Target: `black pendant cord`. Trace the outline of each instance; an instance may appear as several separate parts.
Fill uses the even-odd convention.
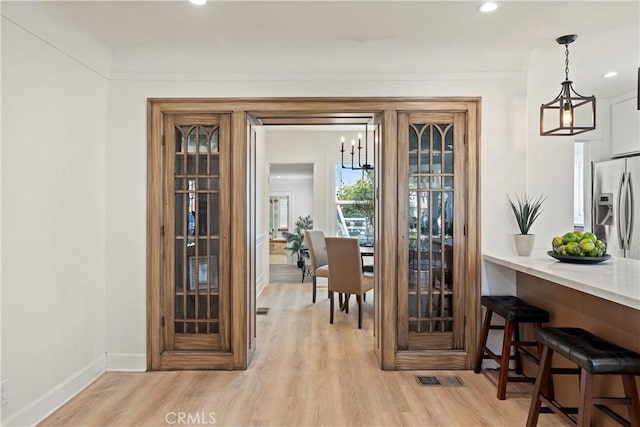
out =
[[[569,80],[569,55],[568,44],[569,43],[565,44],[565,80]]]

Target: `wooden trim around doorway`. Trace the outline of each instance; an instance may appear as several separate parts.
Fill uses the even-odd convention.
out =
[[[480,145],[481,99],[477,97],[382,97],[360,98],[345,97],[315,98],[160,98],[148,99],[147,121],[147,366],[149,370],[157,369],[160,354],[164,346],[161,325],[163,308],[159,304],[163,280],[162,253],[162,182],[164,175],[160,146],[163,135],[163,116],[174,113],[225,113],[231,115],[231,168],[230,213],[232,220],[230,232],[230,347],[227,354],[231,363],[217,366],[223,369],[247,369],[253,351],[248,348],[250,328],[247,322],[250,316],[249,287],[256,284],[247,283],[247,208],[247,184],[250,172],[247,166],[247,122],[252,119],[259,124],[360,124],[369,118],[380,117],[382,133],[376,168],[380,175],[377,201],[380,205],[378,222],[385,225],[376,238],[376,303],[381,305],[375,311],[379,346],[374,346],[381,369],[425,369],[446,368],[439,359],[417,352],[399,352],[397,344],[398,288],[398,190],[397,186],[398,162],[397,149],[399,112],[421,112],[466,113],[469,185],[467,189],[468,204],[467,251],[466,267],[468,280],[473,283],[468,289],[469,304],[466,308],[467,352],[464,360],[474,360],[480,321],[480,270],[481,262],[480,239]]]

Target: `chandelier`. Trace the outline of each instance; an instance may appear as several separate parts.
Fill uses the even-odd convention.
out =
[[[565,45],[565,81],[561,83],[561,91],[555,99],[548,103],[540,105],[540,134],[543,136],[567,136],[574,135],[590,131],[595,129],[595,121],[596,111],[595,96],[582,96],[575,91],[572,86],[573,82],[569,80],[569,54],[568,45],[577,39],[577,35],[565,35],[556,39],[556,43]],[[550,129],[546,130],[545,123],[545,115],[550,118],[549,122],[553,123]]]
[[[351,140],[351,149],[350,153],[351,159],[350,165],[345,166],[344,160],[345,146],[345,136],[341,137],[341,163],[342,169],[361,170],[366,171],[373,170],[374,166],[368,162],[368,130],[365,124],[364,158],[364,164],[362,161],[362,134],[358,134],[357,145],[355,140]],[[356,154],[355,152],[357,148],[357,164],[355,161]]]

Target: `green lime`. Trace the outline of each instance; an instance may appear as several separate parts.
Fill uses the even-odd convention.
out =
[[[563,243],[566,244],[573,242],[577,242],[579,239],[577,235],[573,232],[570,232],[563,235]]]
[[[557,236],[553,238],[552,242],[552,246],[555,247],[562,246],[560,245],[564,244],[563,237]]]
[[[596,247],[594,243],[589,239],[582,239],[580,242],[580,246],[585,252],[589,252],[595,249],[596,249]]]
[[[582,239],[589,239],[593,242],[595,243],[597,240],[596,235],[590,232],[587,232],[583,234]]]
[[[575,242],[570,242],[566,245],[565,249],[568,254],[571,255],[578,255],[582,252],[580,246],[577,242],[573,241]]]

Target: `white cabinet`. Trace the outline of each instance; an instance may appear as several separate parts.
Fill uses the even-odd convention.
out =
[[[636,96],[612,103],[611,108],[611,119],[612,157],[622,156],[634,153],[640,153],[640,112],[637,108],[637,98]]]

